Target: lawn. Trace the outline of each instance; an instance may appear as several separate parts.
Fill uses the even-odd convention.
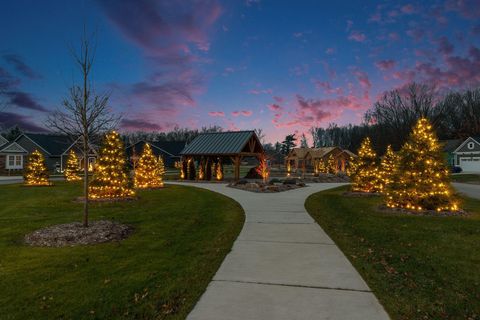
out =
[[[311,195],[306,202],[307,210],[337,244],[360,273],[393,319],[480,319],[480,249],[480,201],[472,199],[465,199],[464,208],[473,213],[470,217],[427,217],[382,213],[376,210],[382,199],[377,198],[346,198],[342,194],[347,188],[344,187]]]
[[[58,181],[54,187],[23,187],[19,185],[0,186],[0,319],[184,319],[204,291],[241,229],[245,216],[239,204],[228,198],[210,191],[193,188],[167,185],[164,189],[138,192],[140,199],[134,202],[93,204],[91,208],[91,220],[109,219],[134,226],[135,232],[129,238],[120,242],[90,246],[59,248],[46,248],[28,247],[23,242],[24,235],[37,229],[55,224],[80,221],[82,204],[71,201],[82,192],[80,184],[69,185]]]
[[[451,175],[451,181],[454,182],[463,183],[480,184],[480,175],[478,174],[454,174],[456,175]]]

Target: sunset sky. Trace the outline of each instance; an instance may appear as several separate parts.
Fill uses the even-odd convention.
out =
[[[90,31],[97,30],[97,49],[94,70],[94,85],[98,91],[111,90],[110,104],[114,112],[124,115],[120,128],[125,131],[146,130],[169,130],[175,126],[197,128],[202,126],[217,125],[229,130],[263,128],[269,141],[281,140],[288,133],[303,132],[312,126],[326,126],[333,121],[339,124],[359,123],[364,113],[384,91],[401,86],[413,80],[434,85],[441,91],[479,86],[480,79],[480,1],[295,1],[261,0],[213,1],[84,0],[80,1],[13,1],[3,1],[0,13],[0,86],[9,105],[0,115],[0,122],[5,128],[18,123],[24,129],[34,131],[45,130],[44,121],[49,111],[58,108],[69,87],[79,78],[68,47],[77,46],[85,23]]]

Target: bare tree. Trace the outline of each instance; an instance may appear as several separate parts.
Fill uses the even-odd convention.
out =
[[[113,114],[108,109],[108,101],[111,93],[96,94],[94,89],[92,88],[91,73],[95,55],[95,46],[84,31],[79,52],[72,51],[72,55],[77,66],[81,70],[82,82],[78,85],[74,84],[69,90],[69,95],[62,101],[63,109],[58,109],[50,114],[47,121],[48,126],[68,135],[73,139],[77,139],[80,143],[84,161],[83,165],[84,177],[84,203],[83,226],[88,228],[88,207],[89,203],[88,180],[88,157],[92,139],[104,132],[112,129],[118,124],[119,118]]]
[[[258,128],[254,129],[254,130],[257,136],[262,144],[262,145],[265,144],[265,139],[266,135],[263,130],[262,128]]]

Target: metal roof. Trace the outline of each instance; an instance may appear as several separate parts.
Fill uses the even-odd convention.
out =
[[[203,133],[199,135],[190,143],[184,148],[180,154],[185,155],[229,155],[241,153],[244,148],[252,136],[258,141],[258,139],[254,131],[228,131],[230,132]]]

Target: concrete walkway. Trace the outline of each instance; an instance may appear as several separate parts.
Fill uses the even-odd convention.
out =
[[[342,184],[316,184],[303,188],[280,193],[260,194],[229,188],[222,184],[195,184],[181,183],[211,190],[235,199],[244,208],[246,215],[245,224],[231,251],[227,256],[198,303],[187,318],[191,320],[242,320],[251,319],[266,320],[319,319],[364,320],[389,319],[385,311],[362,278],[334,243],[306,212],[304,205],[306,198],[313,193],[335,187]]]
[[[480,185],[463,183],[452,183],[452,184],[456,190],[460,193],[472,198],[480,199]]]

